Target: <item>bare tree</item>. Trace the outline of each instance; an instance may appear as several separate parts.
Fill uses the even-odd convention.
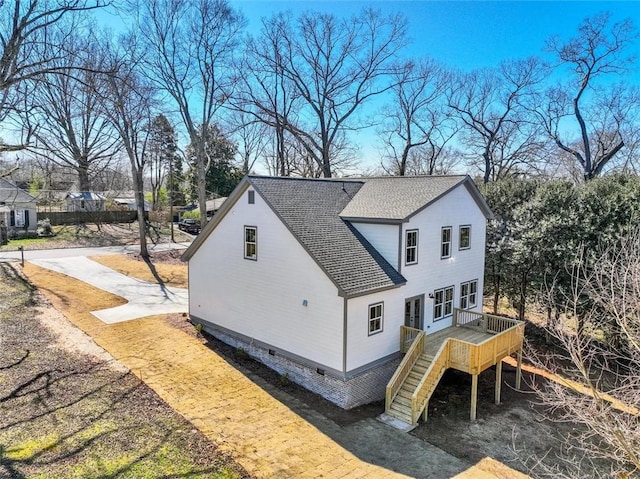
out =
[[[394,77],[391,103],[384,108],[382,112],[384,119],[379,129],[384,143],[384,156],[389,163],[385,168],[388,172],[402,176],[410,173],[409,163],[412,171],[421,171],[427,174],[432,174],[438,170],[438,160],[447,144],[455,135],[457,128],[446,105],[445,91],[449,81],[449,76],[442,66],[427,58],[417,63],[407,64],[405,68],[399,68]]]
[[[564,457],[566,472],[543,466],[544,462],[534,458],[539,469],[536,475],[549,474],[555,477],[633,477],[640,469],[640,321],[640,255],[640,229],[636,229],[619,244],[604,252],[594,261],[581,257],[573,271],[572,292],[567,298],[566,310],[570,317],[584,314],[594,334],[576,334],[575,328],[565,321],[556,321],[549,331],[558,340],[562,353],[535,356],[539,364],[564,377],[572,378],[573,382],[550,382],[536,391],[542,403],[552,413],[551,420],[574,422],[581,425],[566,441],[566,450],[573,454]],[[612,320],[623,340],[617,348],[596,339],[597,333],[608,330]]]
[[[219,109],[227,102],[233,87],[232,57],[238,45],[245,21],[241,14],[233,9],[226,0],[144,0],[137,3],[140,20],[138,27],[145,42],[145,66],[149,77],[172,98],[178,108],[184,126],[192,144],[197,144],[201,147],[195,152],[196,176],[200,209],[201,223],[206,225],[206,173],[212,159],[207,157],[207,148],[205,142],[197,142],[200,131],[208,131]]]
[[[69,52],[64,42],[55,42],[51,40],[60,37],[54,34],[56,30],[61,28],[67,33],[76,29],[75,15],[80,12],[102,7],[108,4],[108,0],[17,0],[0,2],[0,122],[5,121],[9,115],[26,110],[29,99],[25,95],[25,83],[39,79],[50,73],[65,74],[66,66],[62,60],[68,57]],[[30,138],[29,134],[18,144],[0,143],[0,151],[12,151],[24,149]]]
[[[460,74],[448,94],[448,103],[463,124],[462,141],[482,158],[481,172],[485,183],[503,177],[516,170],[527,169],[536,159],[538,150],[543,148],[538,125],[531,121],[524,105],[528,102],[530,97],[543,78],[543,68],[541,63],[536,57],[523,60],[503,62],[498,69],[481,70],[466,74]]]
[[[148,226],[145,216],[144,203],[143,176],[144,172],[149,131],[148,127],[152,120],[152,109],[154,97],[154,89],[139,72],[136,53],[138,52],[134,37],[130,36],[123,41],[123,49],[127,54],[116,52],[111,53],[110,57],[113,73],[105,75],[105,94],[103,98],[103,108],[105,114],[120,137],[125,152],[130,162],[136,201],[140,241],[140,256],[148,260],[149,256],[146,238]]]
[[[399,15],[384,17],[377,10],[365,9],[357,16],[341,19],[334,15],[311,12],[304,13],[295,20],[289,15],[281,14],[263,22],[262,41],[259,48],[250,49],[256,56],[246,61],[255,62],[256,67],[250,70],[251,78],[247,81],[249,97],[258,108],[261,119],[276,127],[280,126],[296,138],[298,144],[303,146],[308,156],[315,161],[325,177],[331,177],[334,169],[333,157],[346,132],[361,127],[357,115],[368,100],[389,90],[393,85],[390,75],[395,71],[395,57],[406,44],[406,20]],[[280,103],[279,95],[289,91],[289,102]],[[252,88],[251,81],[260,86]],[[295,108],[287,109],[294,102]]]
[[[33,93],[36,107],[25,114],[25,124],[31,125],[35,141],[30,149],[37,154],[43,154],[59,164],[70,167],[77,172],[79,183],[79,191],[91,191],[92,176],[99,174],[118,153],[120,146],[120,137],[115,133],[100,107],[99,76],[105,65],[100,64],[104,54],[96,46],[99,42],[94,38],[84,38],[75,32],[63,39],[71,51],[68,57],[55,60],[50,63],[57,68],[56,73],[50,73],[37,83]]]
[[[585,19],[579,28],[578,35],[566,41],[557,36],[551,38],[547,43],[547,48],[557,56],[558,68],[566,68],[572,77],[572,81],[550,89],[547,93],[547,99],[544,103],[544,110],[537,110],[549,135],[560,149],[570,154],[582,169],[584,179],[588,180],[600,174],[625,145],[626,127],[640,104],[636,89],[626,84],[613,84],[612,79],[626,72],[635,59],[634,54],[628,54],[627,50],[638,36],[637,31],[630,20],[611,24],[611,14],[606,13]],[[598,83],[604,77],[610,78],[607,82]]]
[[[232,114],[230,120],[230,129],[232,136],[237,139],[238,149],[238,153],[241,159],[242,171],[246,174],[251,172],[257,160],[264,156],[268,143],[268,138],[269,128],[267,124],[256,119],[254,115],[241,110],[235,110]]]

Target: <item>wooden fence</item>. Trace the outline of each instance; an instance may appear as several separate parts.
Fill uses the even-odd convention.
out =
[[[90,223],[130,223],[137,220],[137,211],[101,211],[79,212],[38,212],[38,220],[49,219],[51,226]]]

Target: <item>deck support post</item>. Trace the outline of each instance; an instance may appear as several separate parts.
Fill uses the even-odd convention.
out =
[[[422,418],[424,422],[427,422],[428,412],[429,402],[427,401],[425,405],[425,406],[424,410],[422,414]]]
[[[476,420],[477,403],[478,375],[479,374],[472,374],[471,402],[470,418],[471,422]]]
[[[502,360],[499,360],[496,365],[495,389],[495,403],[496,405],[500,404],[501,391],[502,375]]]
[[[521,379],[522,375],[521,371],[522,361],[522,348],[518,350],[517,355],[517,361],[516,378],[516,382],[515,386],[517,390],[520,390],[521,386]]]

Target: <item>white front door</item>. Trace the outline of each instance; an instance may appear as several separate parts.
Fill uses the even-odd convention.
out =
[[[423,313],[424,295],[413,297],[405,300],[405,320],[404,322],[405,326],[417,329],[423,329]]]

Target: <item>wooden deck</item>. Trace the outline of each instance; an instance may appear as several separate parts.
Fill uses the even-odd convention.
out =
[[[496,403],[500,401],[501,370],[502,358],[517,352],[519,365],[524,335],[524,322],[475,312],[455,309],[452,326],[431,335],[426,335],[423,331],[401,326],[400,347],[406,354],[387,387],[386,402],[386,412],[414,426],[421,414],[426,418],[429,399],[446,369],[453,368],[472,375],[471,407],[470,417],[473,421],[476,417],[477,385],[478,374],[490,367],[496,365]],[[516,388],[520,386],[520,368],[518,367],[516,379]]]

